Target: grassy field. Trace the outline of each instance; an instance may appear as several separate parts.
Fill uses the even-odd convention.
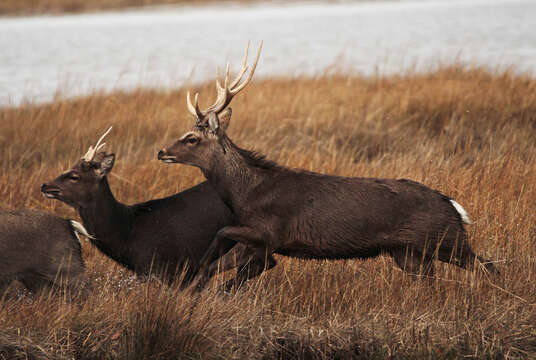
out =
[[[536,358],[536,78],[461,67],[446,67],[427,74],[366,78],[337,76],[256,81],[234,100],[232,125],[227,133],[242,147],[255,148],[284,165],[339,175],[414,179],[455,198],[467,209],[475,223],[468,227],[472,247],[483,256],[496,260],[501,276],[492,279],[480,272],[465,272],[452,265],[436,264],[436,278],[429,282],[401,272],[387,256],[365,261],[307,261],[278,257],[279,265],[232,295],[220,295],[216,288],[225,275],[214,280],[199,297],[152,281],[137,280],[84,241],[83,250],[92,291],[82,296],[11,297],[0,300],[0,359],[173,359],[182,358],[205,359],[253,358],[266,359],[372,359],[413,358],[450,359],[466,357],[488,359]],[[204,180],[198,169],[180,165],[166,166],[156,160],[156,151],[189,128],[193,122],[185,109],[185,89],[165,93],[140,89],[132,93],[97,94],[76,100],[57,100],[51,104],[0,109],[0,193],[3,208],[36,208],[75,218],[75,211],[56,201],[42,198],[38,186],[72,165],[111,123],[115,127],[107,139],[108,149],[118,155],[109,183],[118,199],[129,204],[175,193]],[[200,87],[202,105],[214,98],[213,83]]]

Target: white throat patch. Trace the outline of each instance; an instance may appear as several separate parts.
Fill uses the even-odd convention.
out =
[[[94,237],[90,235],[82,224],[78,222],[73,220],[69,220],[72,227],[76,236],[80,242],[80,239],[78,235],[79,234],[80,234],[90,239],[94,239]]]

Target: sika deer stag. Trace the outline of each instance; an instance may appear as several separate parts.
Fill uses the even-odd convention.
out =
[[[237,218],[237,225],[224,227],[218,233],[202,261],[205,268],[196,283],[200,288],[216,269],[216,263],[211,260],[231,240],[247,245],[237,260],[239,268],[246,271],[239,271],[234,281],[236,285],[276,265],[273,253],[308,259],[330,259],[371,258],[383,253],[391,255],[399,267],[410,273],[422,272],[429,277],[433,275],[433,260],[436,255],[440,261],[453,263],[465,269],[472,269],[477,260],[483,263],[488,271],[497,272],[493,264],[475,255],[467,241],[467,236],[463,224],[470,224],[467,212],[456,201],[419,183],[404,179],[354,178],[327,175],[282,167],[253,152],[242,149],[234,144],[226,133],[231,117],[231,109],[227,108],[233,97],[249,83],[257,66],[262,43],[251,71],[245,82],[239,82],[246,71],[247,48],[243,65],[236,79],[230,82],[228,65],[223,88],[216,80],[218,96],[214,104],[205,110],[199,109],[197,93],[193,105],[188,92],[187,107],[196,120],[193,129],[158,154],[159,159],[168,163],[181,163],[199,167],[222,199],[232,210]],[[220,261],[224,270],[235,264],[229,252]]]
[[[117,201],[111,191],[107,177],[113,167],[115,160],[115,154],[108,154],[101,150],[104,145],[100,143],[109,130],[99,140],[73,167],[50,182],[42,185],[41,190],[46,197],[59,200],[75,208],[92,237],[90,241],[103,253],[112,259],[140,275],[148,275],[151,271],[171,282],[181,270],[185,270],[185,280],[190,281],[198,270],[200,261],[220,228],[231,225],[233,221],[231,212],[220,199],[207,181],[172,196],[133,205],[126,205]],[[226,240],[222,246],[225,251],[231,248],[236,244],[233,240]],[[215,254],[213,260],[217,259],[220,254]]]

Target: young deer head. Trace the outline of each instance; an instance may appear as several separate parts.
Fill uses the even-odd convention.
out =
[[[98,192],[97,190],[103,180],[113,168],[115,158],[115,154],[108,154],[100,151],[105,145],[105,143],[101,143],[105,136],[110,132],[112,127],[110,127],[106,132],[98,141],[94,147],[91,146],[85,155],[69,170],[65,172],[52,181],[41,185],[41,190],[44,196],[62,201],[76,208],[85,208],[91,202],[93,198]]]
[[[187,95],[187,104],[189,112],[195,117],[196,121],[192,129],[171,145],[159,151],[158,159],[166,163],[181,163],[206,169],[211,168],[213,164],[218,158],[226,153],[226,142],[230,141],[225,133],[231,118],[231,108],[226,108],[230,103],[233,97],[248,85],[254,74],[261,52],[262,46],[261,42],[254,62],[251,71],[246,79],[241,83],[242,78],[248,69],[247,62],[249,43],[246,49],[241,69],[234,80],[230,82],[230,68],[228,62],[223,86],[216,79],[216,86],[218,95],[214,104],[204,110],[199,109],[198,96],[196,92],[193,105],[188,91]]]

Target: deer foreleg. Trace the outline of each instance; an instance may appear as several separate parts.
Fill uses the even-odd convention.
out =
[[[205,268],[215,261],[224,254],[224,247],[231,242],[238,242],[247,245],[251,243],[253,244],[257,244],[262,241],[258,233],[249,227],[242,227],[228,226],[219,230],[216,235],[215,238],[204,255],[200,262],[202,268]]]
[[[223,256],[217,261],[210,265],[207,272],[210,274],[214,274],[218,271],[226,271],[237,267],[237,272],[235,278],[226,282],[223,288],[227,291],[239,287],[246,281],[259,275],[264,271],[272,268],[276,265],[276,261],[273,256],[262,250],[246,246],[243,244],[237,244],[234,248]]]
[[[225,291],[229,291],[233,288],[237,288],[241,286],[244,282],[255,277],[259,275],[266,270],[273,268],[277,263],[273,256],[266,254],[263,257],[262,254],[254,253],[244,258],[239,263],[237,260],[238,266],[237,273],[234,279],[232,279],[226,282],[224,287]]]
[[[223,227],[217,234],[214,240],[201,260],[201,265],[202,269],[197,278],[192,285],[199,289],[203,288],[208,280],[218,271],[225,271],[237,267],[243,266],[251,262],[253,258],[258,259],[256,252],[249,244],[256,248],[262,241],[258,233],[249,227]],[[222,247],[230,241],[241,243],[235,246],[233,250],[222,256]],[[262,263],[264,269],[264,256]],[[261,260],[255,260],[256,263]],[[262,270],[255,275],[260,274]],[[217,259],[221,256],[220,260]]]

